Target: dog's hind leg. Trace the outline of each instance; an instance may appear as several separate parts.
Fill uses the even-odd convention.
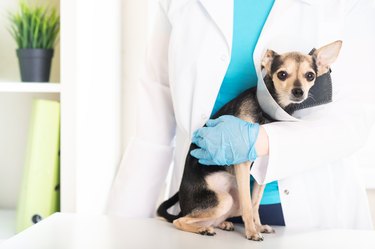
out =
[[[207,222],[207,219],[203,218],[197,218],[186,216],[173,221],[173,223],[175,227],[181,230],[188,232],[196,233],[204,235],[208,235],[212,236],[216,234],[213,226],[206,226],[202,224]]]
[[[257,231],[254,221],[253,211],[251,198],[250,193],[250,168],[251,162],[245,162],[234,166],[237,182],[239,194],[239,199],[242,218],[244,223],[245,227],[246,238],[250,240],[261,241],[263,240],[263,236]]]
[[[259,208],[260,204],[263,194],[265,187],[265,185],[259,185],[255,180],[253,187],[252,195],[253,207],[254,220],[257,231],[261,232],[262,233],[274,233],[275,231],[273,228],[268,225],[262,225],[260,220],[259,213]]]
[[[190,214],[175,220],[173,223],[175,226],[177,228],[184,231],[206,235],[215,235],[214,227],[219,226],[219,228],[228,216],[233,204],[233,199],[231,195],[225,192],[223,193],[216,193],[219,201],[219,205],[207,209],[194,211]]]

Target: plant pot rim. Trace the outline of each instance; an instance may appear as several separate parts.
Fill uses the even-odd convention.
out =
[[[17,48],[16,53],[19,58],[39,58],[37,57],[44,58],[52,58],[54,54],[54,50],[52,49],[18,49]]]
[[[42,51],[43,49],[43,51],[48,50],[46,51],[55,50],[53,49],[39,48],[18,48],[15,50],[19,51],[24,50],[22,51],[30,50],[34,50],[32,51],[38,50]]]

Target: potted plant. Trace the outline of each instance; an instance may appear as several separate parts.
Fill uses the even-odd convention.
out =
[[[60,29],[60,20],[59,16],[54,8],[48,8],[44,6],[31,6],[25,3],[25,1],[21,0],[20,3],[20,8],[18,12],[12,13],[10,15],[11,26],[10,27],[10,32],[18,45],[17,54],[19,61],[22,82],[48,82],[49,80],[51,65],[51,61],[53,56],[54,48]]]

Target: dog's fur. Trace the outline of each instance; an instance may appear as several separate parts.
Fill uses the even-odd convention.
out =
[[[172,197],[160,205],[157,211],[158,215],[173,223],[177,228],[185,231],[207,235],[215,235],[214,226],[226,230],[234,230],[234,225],[226,220],[231,217],[241,216],[244,222],[247,239],[259,241],[263,240],[261,233],[270,233],[274,231],[270,226],[261,224],[258,211],[265,185],[259,185],[255,181],[251,197],[250,193],[250,167],[253,162],[246,162],[236,165],[224,167],[220,166],[203,166],[199,164],[197,159],[190,155],[190,151],[198,147],[192,143],[187,158],[179,191]],[[262,68],[266,70],[267,86],[272,96],[284,110],[288,110],[289,105],[302,102],[307,99],[310,88],[314,85],[316,77],[326,73],[331,65],[336,59],[340,50],[342,42],[336,41],[317,50],[311,55],[307,55],[296,52],[278,54],[271,50],[267,51],[262,60]],[[223,115],[232,115],[249,122],[263,124],[269,122],[259,106],[256,96],[256,89],[252,88],[244,92],[227,104],[216,113],[213,118],[217,118]],[[166,210],[179,201],[181,210],[180,215],[171,215]]]

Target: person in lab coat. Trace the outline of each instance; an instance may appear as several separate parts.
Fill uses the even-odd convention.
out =
[[[154,217],[158,198],[171,163],[173,167],[170,195],[178,190],[186,158],[193,133],[207,122],[213,112],[231,98],[242,89],[236,80],[242,80],[247,88],[262,83],[260,61],[267,48],[280,53],[292,51],[308,52],[313,48],[317,48],[337,40],[342,40],[343,44],[339,57],[332,67],[333,101],[327,104],[297,111],[292,115],[300,120],[276,122],[261,126],[256,141],[250,141],[257,145],[257,157],[252,168],[252,177],[261,184],[273,184],[271,190],[264,194],[265,205],[278,205],[285,226],[304,227],[367,229],[372,228],[366,192],[357,171],[356,153],[365,143],[375,117],[374,78],[373,73],[375,53],[374,47],[375,35],[374,3],[369,0],[299,0],[249,1],[252,6],[242,0],[161,0],[155,18],[153,32],[149,39],[145,68],[139,88],[137,116],[137,132],[126,149],[110,194],[108,213],[129,217]],[[244,55],[251,59],[244,62]],[[233,85],[236,93],[230,93]],[[249,70],[248,76],[243,68]]]

